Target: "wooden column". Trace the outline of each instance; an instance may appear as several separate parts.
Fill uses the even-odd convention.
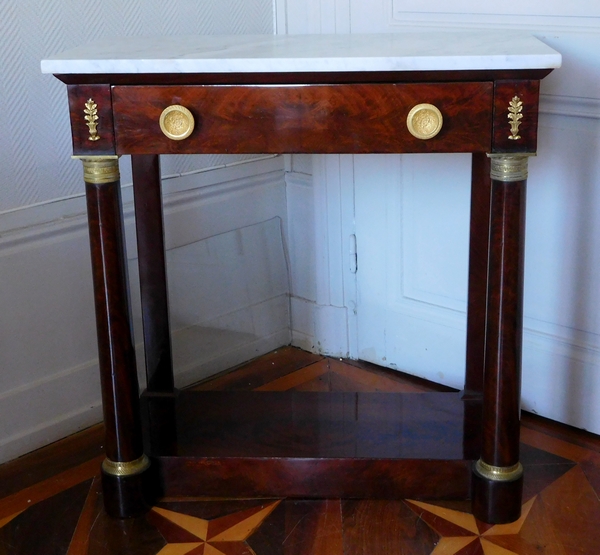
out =
[[[474,153],[472,157],[472,173],[470,219],[467,323],[466,346],[466,375],[463,396],[465,414],[464,423],[464,458],[472,460],[477,459],[480,453],[481,421],[481,402],[483,391],[483,381],[485,354],[485,344],[487,289],[491,192],[490,161],[485,153]]]
[[[82,158],[86,191],[99,353],[99,359],[106,438],[105,446],[106,458],[102,465],[102,472],[105,507],[110,516],[123,518],[139,514],[146,509],[145,492],[145,480],[150,464],[143,450],[139,403],[139,391],[129,303],[127,265],[124,241],[118,160],[116,156]]]
[[[469,258],[469,268],[467,324],[466,367],[465,393],[474,396],[481,396],[483,389],[483,376],[484,370],[488,264],[491,192],[490,163],[489,157],[482,153],[473,154],[472,171]]]
[[[142,409],[145,413],[145,424],[156,433],[148,434],[147,447],[150,453],[177,454],[177,430],[175,414],[175,395],[169,318],[168,291],[165,252],[160,166],[160,155],[131,155],[132,166],[141,304],[143,324],[145,362],[147,381],[147,386],[142,396]],[[158,398],[162,399],[160,403],[153,403],[148,400]]]
[[[170,333],[167,282],[165,256],[159,155],[132,155],[132,164],[134,196],[142,311],[147,382],[147,391],[153,393],[172,393],[174,387]]]
[[[523,471],[519,456],[521,361],[525,214],[525,202],[528,154],[499,154],[491,156],[491,185],[490,253],[489,251],[485,368],[484,375],[481,456],[474,469],[473,510],[476,517],[488,523],[503,523],[517,520],[520,514]]]

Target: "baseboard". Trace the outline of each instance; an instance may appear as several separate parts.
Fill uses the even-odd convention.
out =
[[[291,333],[292,345],[314,353],[337,357],[349,357],[348,328],[348,312],[345,307],[323,306],[309,300],[296,297],[292,297],[290,301],[291,311]]]
[[[42,378],[26,385],[3,393],[0,397],[0,420],[8,428],[0,440],[0,464],[46,445],[101,421],[102,413],[97,360],[92,360],[86,363],[51,376]]]

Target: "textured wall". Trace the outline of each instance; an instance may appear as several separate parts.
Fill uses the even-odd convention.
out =
[[[3,290],[0,317],[0,463],[9,460],[101,420],[90,262],[81,163],[70,159],[71,149],[66,86],[52,76],[40,74],[40,59],[101,37],[132,35],[207,34],[272,34],[274,14],[272,0],[178,0],[172,3],[155,0],[105,0],[101,2],[61,0],[0,0],[0,281]],[[183,175],[164,182],[166,236],[172,292],[174,352],[179,383],[195,381],[289,342],[287,276],[281,231],[285,217],[285,189],[282,158],[269,157],[243,164],[224,165],[244,157],[210,156],[162,157],[163,176]],[[139,331],[139,310],[132,211],[132,187],[123,187],[135,327]],[[217,254],[227,276],[239,276],[234,280],[205,278],[207,269],[214,268]],[[131,183],[129,157],[122,157],[122,184]],[[228,306],[200,305],[206,298],[227,300]],[[211,259],[201,255],[216,241],[220,248]],[[249,258],[263,275],[243,271]],[[262,240],[261,229],[280,231],[268,234],[272,243]],[[235,260],[240,264],[237,272],[230,272]],[[272,293],[274,298],[264,298],[264,289]],[[202,311],[202,322],[191,318]],[[277,256],[273,257],[274,245],[278,245]],[[262,290],[247,285],[261,284]]]
[[[273,32],[273,8],[271,0],[179,0],[172,2],[157,0],[105,0],[101,2],[56,0],[0,0],[0,138],[0,213],[20,207],[82,193],[81,165],[70,160],[71,149],[65,86],[52,76],[40,74],[40,59],[101,37],[134,35],[213,34],[249,34]],[[221,156],[167,158],[163,163],[163,174],[172,174],[220,164],[232,158]],[[127,164],[123,164],[123,182],[128,181]]]

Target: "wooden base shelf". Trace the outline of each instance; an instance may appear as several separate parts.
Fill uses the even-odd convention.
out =
[[[470,496],[471,462],[468,454],[478,452],[478,446],[472,444],[479,434],[464,434],[463,430],[477,429],[479,424],[467,420],[479,412],[472,409],[479,403],[467,402],[471,409],[467,411],[459,393],[401,393],[186,391],[172,396],[145,394],[142,398],[147,421],[145,443],[158,475],[163,495],[220,496],[242,497],[249,496],[323,498],[375,498],[466,499]]]

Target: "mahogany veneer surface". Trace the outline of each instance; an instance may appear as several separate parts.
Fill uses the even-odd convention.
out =
[[[362,392],[305,392],[189,391],[180,393],[174,402],[163,396],[146,395],[144,399],[152,426],[147,425],[147,452],[160,470],[163,492],[167,495],[226,495],[317,497],[358,497],[395,498],[411,495],[426,498],[467,498],[470,491],[470,461],[463,454],[476,451],[476,446],[466,444],[463,438],[464,429],[477,429],[476,421],[465,423],[464,404],[458,393],[425,393],[417,394]]]
[[[491,113],[493,82],[462,83],[315,85],[305,86],[114,86],[112,92],[117,154],[172,153],[244,153],[319,152],[323,153],[474,152],[490,151],[491,145]],[[434,104],[442,110],[444,125],[438,136],[427,141],[415,138],[407,130],[406,119],[412,107],[425,102]],[[174,103],[186,106],[194,115],[195,129],[187,139],[180,141],[169,140],[160,130],[159,119],[163,110]]]
[[[463,459],[463,404],[459,394],[432,393],[419,395],[417,400],[412,394],[328,392],[204,392],[182,392],[176,401],[177,424],[177,456],[212,456],[341,458],[345,457],[398,459],[403,458],[448,459]],[[161,455],[160,451],[151,454]]]

